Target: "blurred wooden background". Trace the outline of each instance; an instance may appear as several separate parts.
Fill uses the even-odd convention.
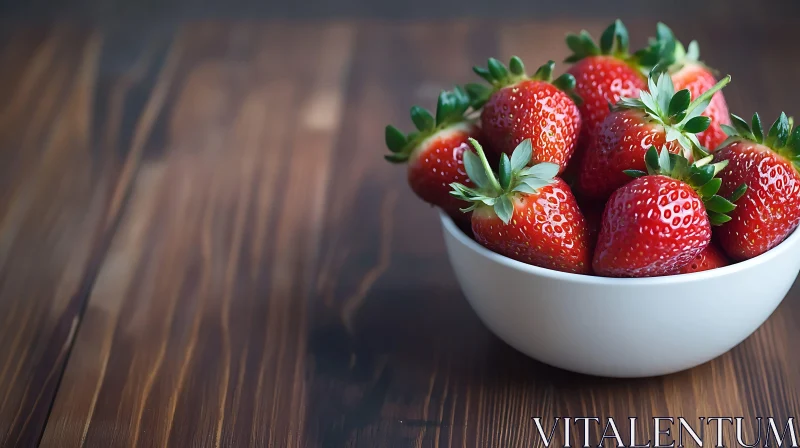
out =
[[[549,0],[506,0],[502,2],[484,2],[476,0],[406,0],[402,2],[387,0],[137,0],[0,0],[0,18],[31,19],[49,18],[90,20],[96,23],[138,22],[140,26],[194,19],[402,19],[420,20],[476,18],[489,19],[541,19],[558,18],[587,19],[606,17],[627,19],[646,18],[668,20],[696,20],[758,22],[778,18],[797,17],[800,6],[795,0],[771,0],[759,2],[743,0],[677,0],[669,2],[651,2],[639,0],[616,0],[606,1],[584,0],[555,1]]]
[[[524,357],[487,332],[466,303],[448,266],[435,212],[417,201],[406,186],[403,169],[383,162],[383,126],[390,122],[409,128],[408,109],[413,103],[431,107],[440,88],[475,79],[469,68],[491,56],[521,55],[530,66],[566,56],[563,34],[585,28],[596,34],[615,16],[628,17],[634,43],[643,44],[663,12],[680,39],[698,38],[705,61],[734,77],[725,94],[733,112],[746,115],[758,110],[770,123],[781,110],[797,117],[800,98],[796,30],[799,3],[687,2],[674,8],[628,2],[540,3],[513,21],[500,17],[441,20],[447,10],[479,16],[486,6],[450,4],[342,2],[335,17],[321,21],[327,3],[312,8],[264,3],[260,20],[211,20],[246,14],[247,5],[223,11],[176,2],[3,2],[0,52],[0,447],[233,446],[383,447],[434,446],[516,447],[540,446],[532,416],[612,416],[623,422],[630,416],[744,416],[751,435],[754,416],[794,417],[800,408],[800,287],[796,287],[759,332],[723,357],[693,370],[661,378],[624,381],[593,378],[561,372]],[[133,19],[159,8],[174,9],[140,22]],[[514,2],[496,7],[514,17]],[[197,14],[208,20],[171,23]],[[551,12],[534,19],[536,7]]]

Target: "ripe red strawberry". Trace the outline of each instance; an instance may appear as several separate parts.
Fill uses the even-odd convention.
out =
[[[528,76],[520,59],[515,56],[511,60],[508,68],[494,58],[489,59],[487,68],[474,67],[475,72],[490,83],[491,87],[475,84],[468,85],[467,89],[473,99],[473,108],[482,107],[481,118],[482,137],[495,152],[510,154],[524,140],[530,139],[534,146],[533,161],[554,163],[560,166],[559,172],[565,168],[574,151],[581,125],[581,120],[577,104],[580,100],[572,91],[575,84],[572,75],[564,74],[551,83],[554,64],[553,60],[539,68],[533,76]]]
[[[593,260],[594,271],[599,275],[615,277],[644,277],[668,275],[684,267],[709,245],[711,237],[711,225],[721,223],[727,218],[724,214],[736,208],[733,203],[716,194],[722,180],[714,177],[727,163],[710,165],[711,155],[690,166],[688,160],[682,156],[671,154],[664,147],[659,155],[654,147],[650,147],[645,157],[648,172],[628,171],[629,176],[639,177],[613,193],[605,208]]]
[[[582,125],[578,146],[569,167],[570,172],[577,172],[586,149],[606,117],[609,113],[609,104],[616,104],[621,98],[638,96],[640,91],[647,88],[647,79],[645,75],[657,60],[653,51],[647,52],[640,51],[633,55],[629,53],[629,38],[627,30],[620,20],[616,20],[601,35],[600,46],[596,45],[588,32],[584,30],[578,35],[569,33],[565,41],[573,53],[564,61],[573,64],[567,72],[576,78],[575,92],[584,101],[579,105],[582,121]]]
[[[469,98],[463,90],[457,87],[452,92],[444,91],[439,95],[435,120],[427,110],[417,106],[411,108],[411,118],[418,130],[407,135],[390,125],[385,128],[386,144],[393,153],[384,157],[389,161],[395,163],[408,163],[408,181],[411,188],[419,198],[457,217],[464,216],[458,210],[466,205],[449,194],[451,183],[456,182],[472,185],[463,166],[463,152],[469,148],[468,138],[476,134],[476,125],[464,117],[469,107]]]
[[[464,153],[465,166],[470,178],[479,188],[473,189],[457,183],[452,184],[454,197],[473,203],[466,211],[472,210],[472,229],[476,241],[493,251],[513,259],[541,267],[567,272],[587,274],[590,270],[590,254],[586,224],[571,191],[564,181],[556,177],[558,165],[550,163],[539,163],[527,168],[532,156],[532,146],[530,140],[525,140],[514,150],[510,159],[506,153],[501,156],[498,177],[492,171],[478,141],[470,140],[478,155],[470,151]]]
[[[676,40],[671,30],[662,23],[658,23],[658,43],[667,50],[661,50],[670,55],[662,63],[666,65],[676,89],[689,89],[692,98],[696,98],[714,86],[717,81],[714,75],[714,70],[699,60],[699,46],[696,41],[692,41],[685,50],[680,42]],[[697,134],[697,138],[702,145],[712,151],[727,138],[720,125],[731,125],[727,103],[721,91],[714,94],[702,115],[711,118],[711,123],[708,129]]]
[[[678,270],[675,274],[685,274],[715,269],[729,265],[730,263],[725,255],[714,243],[710,243],[707,247],[696,256],[689,264]]]
[[[722,193],[730,192],[739,184],[746,183],[749,188],[739,202],[739,206],[731,215],[732,220],[721,227],[718,233],[720,244],[727,254],[735,260],[743,260],[762,254],[777,245],[800,225],[800,127],[793,129],[789,120],[783,112],[770,129],[768,135],[764,136],[759,115],[755,114],[752,120],[752,127],[739,117],[731,115],[733,127],[723,127],[732,136],[715,151],[715,160],[730,162],[722,177]]]
[[[613,192],[630,181],[624,170],[645,170],[644,154],[650,146],[666,147],[670,153],[681,154],[690,162],[700,146],[695,134],[707,129],[710,119],[701,115],[709,98],[730,81],[730,75],[691,102],[689,90],[675,91],[670,77],[661,73],[656,81],[651,77],[648,83],[649,91],[641,91],[638,98],[622,98],[604,121],[586,153],[578,182],[579,190],[589,198],[605,199]]]

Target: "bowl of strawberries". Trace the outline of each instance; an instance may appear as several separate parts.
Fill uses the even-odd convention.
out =
[[[410,113],[416,130],[407,134],[392,126],[386,127],[387,161],[408,164],[408,183],[419,198],[439,208],[448,257],[466,299],[488,328],[511,346],[544,363],[579,373],[615,377],[637,377],[661,375],[691,368],[721,355],[751,335],[778,308],[800,271],[800,157],[800,131],[783,112],[767,130],[756,113],[749,122],[729,112],[722,91],[732,77],[716,78],[713,71],[700,61],[696,41],[684,47],[662,23],[646,48],[630,53],[626,28],[618,19],[603,32],[598,46],[587,32],[568,35],[570,69],[553,80],[554,63],[550,61],[529,74],[520,58],[512,57],[507,65],[495,59],[474,70],[486,83],[462,86],[440,93],[435,115],[417,106]]]

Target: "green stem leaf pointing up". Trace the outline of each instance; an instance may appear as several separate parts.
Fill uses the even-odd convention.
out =
[[[494,175],[493,171],[489,162],[481,145],[475,139],[470,137],[469,140],[470,144],[474,147],[480,161],[482,168],[483,176],[487,178],[488,184],[497,191],[503,191],[498,181]]]
[[[715,93],[716,93],[728,84],[729,84],[732,76],[728,75],[722,79],[708,90],[704,92],[700,95],[693,101],[689,105],[686,110],[687,114],[691,115],[692,110],[701,104],[709,102]]]

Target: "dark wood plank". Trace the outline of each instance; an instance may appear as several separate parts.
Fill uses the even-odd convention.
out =
[[[49,29],[23,29],[5,42],[0,53],[4,69],[0,88],[0,290],[0,446],[36,446],[41,436],[75,334],[79,326],[82,311],[118,212],[110,207],[114,195],[126,191],[125,181],[119,184],[124,152],[98,151],[98,139],[104,137],[110,123],[105,117],[96,117],[98,106],[106,100],[102,79],[110,79],[99,67],[103,58],[103,41],[99,34],[65,25]]]
[[[326,203],[322,200],[329,181],[333,145],[338,134],[343,82],[348,72],[354,31],[346,24],[272,25],[268,27],[199,25],[186,28],[176,44],[176,87],[170,95],[163,140],[139,169],[130,203],[92,294],[41,446],[244,446],[296,446],[304,436],[304,352],[308,324],[306,308]]]
[[[95,186],[100,186],[87,170],[92,161],[86,140],[88,129],[82,118],[88,113],[99,44],[96,37],[77,29],[59,28],[43,35],[28,35],[9,40],[2,52],[4,67],[15,67],[0,86],[0,97],[5,100],[0,107],[0,446],[35,446],[43,427],[78,318],[77,296],[83,288],[83,277],[92,247],[92,228],[101,211]]]

